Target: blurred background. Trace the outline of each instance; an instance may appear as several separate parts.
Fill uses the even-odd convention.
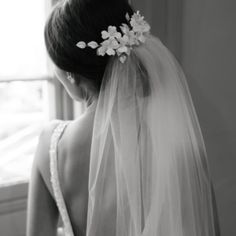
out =
[[[180,0],[176,1],[168,0],[131,0],[134,7],[142,12],[152,27],[152,33],[161,39],[164,44],[170,49],[184,69],[203,133],[209,158],[209,163],[215,189],[222,236],[236,236],[236,113],[236,10],[236,0]],[[47,15],[56,0],[42,0],[38,1],[26,0],[14,0],[8,1],[0,0],[0,122],[0,236],[25,236],[26,212],[28,184],[32,162],[39,135],[43,127],[51,119],[72,119],[79,116],[83,109],[83,104],[75,103],[70,99],[62,87],[50,72],[50,63],[47,57],[44,45],[43,34],[44,25]]]

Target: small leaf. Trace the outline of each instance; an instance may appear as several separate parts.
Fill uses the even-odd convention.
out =
[[[99,46],[97,42],[93,41],[92,41],[87,44],[90,48],[95,49]]]
[[[125,16],[128,22],[129,20],[130,22],[130,17],[128,13],[126,13],[126,16]]]
[[[82,49],[84,49],[86,47],[86,43],[82,41],[81,41],[77,43],[76,46]]]

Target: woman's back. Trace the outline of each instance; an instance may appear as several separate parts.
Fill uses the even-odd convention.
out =
[[[92,134],[94,111],[88,112],[79,119],[68,124],[57,145],[57,151],[59,179],[62,192],[67,208],[71,224],[75,235],[80,235],[78,236],[86,235],[87,212],[88,200],[88,179],[89,173],[90,153]],[[105,209],[107,210],[107,226],[111,228],[113,220],[109,221],[114,215],[115,211],[115,182],[110,181],[104,190],[106,193],[107,205]],[[111,159],[109,162],[111,173],[114,172],[114,164]]]

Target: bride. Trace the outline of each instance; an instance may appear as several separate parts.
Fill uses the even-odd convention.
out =
[[[218,223],[213,189],[209,172],[205,147],[198,121],[183,71],[173,56],[160,40],[150,33],[150,26],[139,12],[134,12],[126,0],[68,0],[59,2],[52,11],[45,26],[45,39],[47,51],[54,64],[57,77],[74,100],[86,102],[87,108],[81,117],[72,121],[52,121],[42,132],[35,157],[30,183],[28,207],[27,236],[52,236],[57,234],[71,236],[213,236],[219,235]],[[60,216],[63,227],[58,232],[58,223]]]

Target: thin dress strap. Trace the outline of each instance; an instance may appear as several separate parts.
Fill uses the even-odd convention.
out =
[[[57,150],[58,142],[62,135],[66,127],[69,122],[65,121],[66,122],[60,122],[58,126],[54,129],[51,139],[50,148],[50,163],[51,181],[54,194],[56,203],[58,207],[64,226],[65,236],[74,236],[73,230],[72,227],[67,208],[66,207],[65,200],[64,200],[60,185],[59,178],[58,169]]]

